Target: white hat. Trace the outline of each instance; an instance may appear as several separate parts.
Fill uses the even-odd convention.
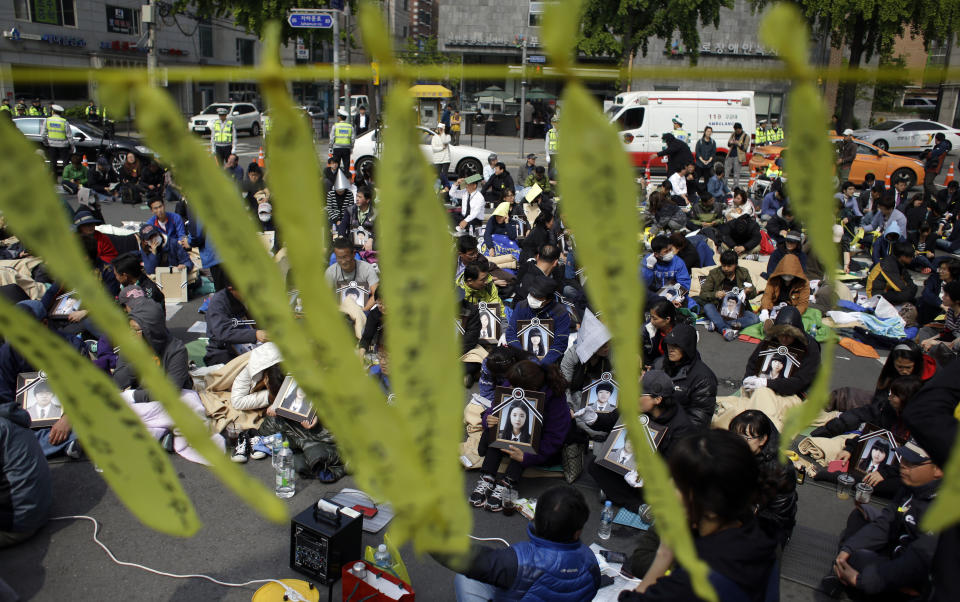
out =
[[[58,112],[62,113],[65,109],[62,106],[57,104],[53,104],[52,106],[51,104],[51,108],[54,112]]]
[[[348,117],[348,114],[346,110],[347,109],[340,109],[338,111],[339,116]]]
[[[445,129],[445,124],[441,122],[437,124],[437,128],[440,129]]]
[[[222,107],[221,107],[217,109],[217,114],[220,115],[227,115],[228,111],[226,108]]]
[[[339,169],[338,168],[334,186],[335,190],[346,190],[350,188],[349,180],[348,179],[342,170]]]
[[[843,228],[841,224],[836,224],[832,226],[833,242],[835,243],[839,243],[843,236]]]
[[[272,214],[272,204],[268,202],[259,202],[257,210],[258,214]]]
[[[848,128],[843,131],[843,135],[846,136],[852,136],[854,133],[855,132],[851,129]]]
[[[674,122],[680,124],[678,125],[683,125],[683,122],[679,115],[675,115],[672,120]]]

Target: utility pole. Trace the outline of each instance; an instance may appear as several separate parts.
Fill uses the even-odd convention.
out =
[[[519,112],[520,119],[519,136],[519,154],[521,162],[524,160],[525,124],[524,114],[526,99],[526,88],[527,84],[526,77],[527,51],[527,36],[525,32],[522,36],[522,63],[521,94]]]
[[[347,75],[344,86],[345,108],[348,122],[352,123],[351,98],[350,90],[349,69],[351,56],[350,47],[350,6],[345,3],[345,23],[346,39],[345,43],[346,57],[346,67]]]
[[[142,7],[141,22],[147,25],[148,30],[147,35],[147,60],[148,78],[151,86],[156,86],[157,82],[157,70],[158,64],[157,59],[156,36],[156,14],[157,6],[153,0],[148,0],[148,3]]]

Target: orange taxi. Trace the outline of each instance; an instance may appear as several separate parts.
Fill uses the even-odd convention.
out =
[[[925,173],[923,163],[913,158],[892,154],[864,141],[854,138],[857,148],[857,156],[851,168],[849,176],[850,181],[858,185],[862,184],[867,173],[873,173],[879,182],[884,182],[887,175],[891,175],[891,182],[905,176],[910,180],[910,189],[919,182],[923,182]],[[777,145],[765,145],[754,148],[749,165],[758,175],[763,173],[772,162],[778,158],[784,147]],[[831,140],[837,150],[843,136],[831,135]]]

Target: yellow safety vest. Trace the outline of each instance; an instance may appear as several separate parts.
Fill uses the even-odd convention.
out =
[[[780,175],[780,170],[775,163],[771,163],[767,168],[765,174],[765,178],[772,179]]]
[[[784,139],[784,133],[782,128],[778,127],[772,130],[772,141],[779,142]]]
[[[42,108],[38,108],[36,107],[31,105],[31,106],[28,110],[28,115],[31,116],[43,116],[44,112]]]
[[[689,136],[687,132],[681,128],[682,129],[675,129],[671,132],[674,137],[679,140],[685,143],[689,143]]]
[[[5,105],[0,105],[0,111],[2,111],[11,112],[11,108],[9,106]]]
[[[332,134],[334,146],[351,146],[353,135],[353,125],[345,121],[335,123]]]
[[[756,132],[755,137],[755,143],[759,145],[766,144],[768,140],[767,133],[765,130],[761,129]]]
[[[262,115],[261,118],[263,134],[265,136],[269,133],[272,127],[272,121],[270,117],[266,115]]]
[[[67,140],[67,121],[63,117],[56,115],[48,117],[45,122],[46,135],[48,140]]]
[[[220,119],[216,119],[212,126],[215,144],[232,144],[233,128],[232,120],[225,120],[222,123]]]
[[[554,154],[558,152],[558,136],[557,129],[554,127],[549,130],[547,134],[548,140],[548,151],[550,154]]]

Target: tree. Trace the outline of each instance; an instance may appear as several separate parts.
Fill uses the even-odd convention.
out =
[[[847,46],[849,50],[849,67],[858,69],[864,61],[869,62],[873,56],[891,52],[895,38],[904,33],[922,37],[925,47],[932,41],[942,41],[955,32],[960,25],[960,4],[955,0],[791,0],[799,6],[814,31],[829,33],[832,45],[836,48]],[[852,126],[854,105],[856,98],[856,82],[841,83],[839,95],[840,112],[837,126],[842,129]],[[773,0],[752,0],[755,9],[762,9]]]
[[[401,62],[409,64],[422,65],[453,64],[461,62],[459,57],[454,57],[450,54],[439,51],[439,45],[436,36],[415,38],[411,37],[407,39],[405,47],[397,53],[398,58]]]
[[[189,11],[194,17],[205,18],[215,17],[233,19],[237,26],[244,28],[248,32],[260,36],[265,25],[272,20],[283,22],[281,38],[285,43],[297,37],[302,37],[304,31],[290,27],[286,20],[289,10],[298,8],[325,9],[331,8],[329,0],[174,0],[172,11],[181,14]],[[316,30],[314,37],[316,41],[332,39],[332,30]],[[344,4],[350,7],[351,14],[356,15],[358,9],[356,0],[343,0]]]
[[[696,63],[699,53],[700,41],[699,24],[719,26],[719,12],[721,8],[732,8],[735,0],[682,0],[666,3],[653,0],[583,0],[582,24],[576,50],[590,56],[610,56],[620,58],[626,66],[632,55],[639,51],[644,56],[648,55],[650,38],[658,38],[664,40],[664,49],[668,47],[676,31],[685,47],[689,49],[690,63]]]

